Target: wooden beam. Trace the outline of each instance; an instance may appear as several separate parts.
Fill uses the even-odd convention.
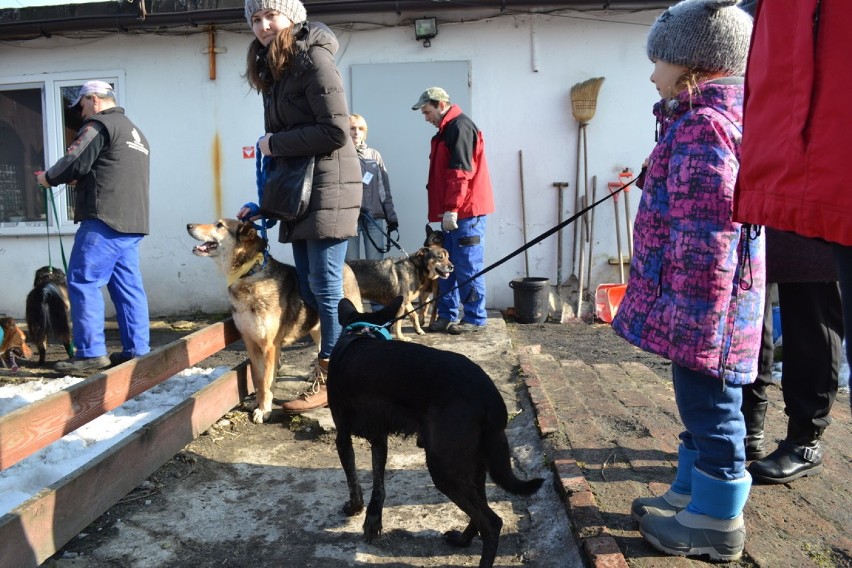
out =
[[[39,493],[0,519],[0,566],[22,568],[37,567],[172,457],[253,391],[248,371],[248,363],[244,362],[103,454]]]
[[[7,468],[89,422],[185,369],[205,359],[241,337],[230,319],[211,325],[138,358],[88,378],[59,392],[0,417],[0,471]]]

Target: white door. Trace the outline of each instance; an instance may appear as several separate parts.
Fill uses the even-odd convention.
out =
[[[430,142],[436,131],[435,127],[425,121],[421,113],[410,109],[424,90],[433,86],[440,86],[448,92],[452,102],[458,104],[466,114],[476,119],[470,104],[470,61],[444,61],[440,62],[351,65],[351,112],[364,116],[368,126],[367,144],[381,152],[388,171],[394,204],[399,220],[400,243],[408,253],[412,253],[422,246],[427,220],[427,201],[425,188],[428,172]],[[402,256],[400,251],[392,249],[388,256]]]

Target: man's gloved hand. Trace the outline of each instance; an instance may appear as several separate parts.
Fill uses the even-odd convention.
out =
[[[458,229],[458,216],[457,212],[448,211],[444,213],[442,223],[442,227],[444,231],[450,231]]]
[[[387,224],[387,229],[388,233],[398,230],[398,226],[399,226],[398,222],[394,221],[388,221]]]

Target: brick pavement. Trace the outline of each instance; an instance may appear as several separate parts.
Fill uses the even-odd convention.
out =
[[[662,493],[674,477],[680,425],[670,382],[639,362],[588,365],[579,360],[557,360],[536,345],[518,348],[520,368],[536,410],[538,426],[564,499],[577,539],[591,567],[649,567],[706,565],[706,561],[671,557],[658,552],[645,543],[628,511],[634,497]],[[832,413],[835,422],[826,430],[823,441],[826,455],[824,473],[785,485],[754,486],[746,508],[747,544],[742,560],[728,566],[785,567],[852,567],[852,443],[848,392],[839,396]],[[773,388],[767,419],[767,440],[771,447],[784,436],[786,423],[780,389]]]

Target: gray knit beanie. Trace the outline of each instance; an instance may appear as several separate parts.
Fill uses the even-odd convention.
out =
[[[738,0],[684,0],[666,10],[660,15],[651,28],[647,41],[647,53],[650,59],[685,66],[692,70],[708,72],[724,72],[730,75],[742,75],[745,70],[752,28],[752,18],[737,6]]]
[[[250,27],[252,24],[252,15],[259,10],[274,10],[280,13],[296,24],[303,22],[307,20],[307,14],[304,6],[300,0],[245,0],[245,15]]]

